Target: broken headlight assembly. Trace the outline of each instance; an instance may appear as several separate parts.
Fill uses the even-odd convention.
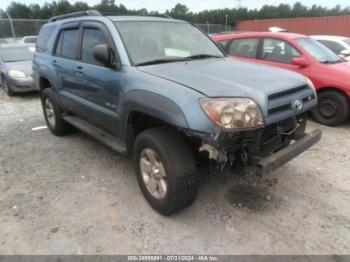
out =
[[[200,100],[201,106],[210,119],[217,125],[222,128],[228,130],[238,130],[255,129],[263,126],[264,124],[262,115],[261,111],[259,107],[252,99],[246,98],[206,98]]]

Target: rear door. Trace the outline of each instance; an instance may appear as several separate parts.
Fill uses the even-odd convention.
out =
[[[259,38],[242,38],[238,39],[235,39],[230,42],[226,44],[226,52],[230,55],[242,60],[254,62],[258,62],[256,60],[259,44]]]
[[[80,82],[80,78],[76,71],[77,66],[78,50],[78,46],[80,35],[80,23],[69,23],[62,26],[59,33],[58,37],[56,41],[54,52],[52,60],[52,64],[56,70],[57,80],[56,87],[60,95],[61,100],[65,107],[70,109],[73,113],[77,113],[78,108],[76,102],[78,95],[75,91]]]

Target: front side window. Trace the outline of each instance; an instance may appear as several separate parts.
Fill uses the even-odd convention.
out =
[[[266,38],[265,40],[264,38],[262,50],[261,59],[268,61],[281,63],[290,64],[291,64],[292,59],[296,57],[300,57],[301,54],[293,47],[288,43],[282,40],[278,39]]]
[[[313,57],[318,61],[321,63],[329,64],[342,62],[342,60],[333,52],[315,40],[309,37],[302,37],[304,38],[300,38],[296,39],[296,42],[303,48]]]
[[[147,63],[158,62],[163,62],[182,61],[186,59],[192,59],[212,57],[221,57],[225,56],[222,52],[205,34],[195,27],[187,23],[168,21],[164,22],[154,21],[119,21],[115,22],[118,31],[119,31],[130,59],[135,65],[146,65]]]
[[[319,40],[317,41],[324,45],[335,53],[338,54],[339,54],[345,49],[347,49],[340,44],[334,41],[326,40]]]
[[[86,63],[100,65],[94,58],[93,55],[93,50],[96,45],[103,44],[107,44],[107,41],[103,32],[97,29],[87,28],[86,27],[83,31],[82,45],[81,54],[81,61]]]
[[[35,47],[34,46],[32,47],[25,46],[23,47],[5,47],[1,48],[1,57],[3,62],[10,62],[25,61],[32,60],[34,51],[35,51]]]
[[[248,58],[256,58],[257,51],[259,42],[259,38],[246,38],[242,39],[237,39],[232,42],[227,49],[228,54],[232,56],[236,56]]]
[[[76,57],[77,46],[78,46],[79,29],[70,29],[68,30],[62,30],[57,44],[55,54],[64,58],[71,59],[75,59]]]

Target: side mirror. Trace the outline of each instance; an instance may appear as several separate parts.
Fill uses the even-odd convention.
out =
[[[93,56],[96,61],[108,67],[116,68],[119,66],[112,60],[114,60],[114,56],[113,51],[109,48],[107,44],[99,44],[101,45],[96,45],[93,50]]]
[[[292,65],[295,65],[303,68],[309,66],[309,62],[303,57],[296,57],[292,59]]]
[[[346,50],[342,50],[340,54],[340,55],[344,56],[348,57],[346,56],[350,56],[350,50],[348,49],[344,49]]]

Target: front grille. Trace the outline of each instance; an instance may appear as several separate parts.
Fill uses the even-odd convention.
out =
[[[295,109],[294,110],[293,104],[296,100],[300,100],[303,104],[305,106],[311,101],[315,99],[315,95],[311,89],[308,85],[304,85],[298,87],[277,93],[269,95],[268,100],[268,117],[272,117],[276,116],[280,114],[289,113],[287,112],[293,113]]]

